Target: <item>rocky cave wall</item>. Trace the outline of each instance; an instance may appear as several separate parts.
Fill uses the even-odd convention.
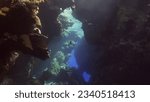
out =
[[[74,16],[80,20],[83,24],[83,28],[85,35],[85,39],[90,45],[95,46],[97,51],[95,51],[88,53],[90,56],[87,62],[90,62],[88,70],[92,75],[91,83],[94,84],[150,84],[150,79],[149,81],[150,73],[149,75],[150,69],[150,63],[149,65],[150,57],[150,45],[149,47],[150,42],[149,37],[150,39],[150,1],[148,0],[92,0],[75,0],[76,8],[74,11]],[[76,53],[76,55],[79,61],[83,58],[78,56],[80,56],[79,51],[81,52],[81,46]]]

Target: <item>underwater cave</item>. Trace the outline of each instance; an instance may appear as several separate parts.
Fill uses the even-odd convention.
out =
[[[88,84],[101,85],[106,84],[110,85],[119,84],[150,84],[149,76],[150,68],[150,53],[149,41],[150,31],[150,4],[149,0],[133,0],[131,1],[117,0],[58,0],[36,1],[32,2],[27,0],[25,1],[14,2],[9,3],[9,0],[0,1],[0,50],[0,84],[31,84],[62,85],[68,85],[77,84],[75,85]]]

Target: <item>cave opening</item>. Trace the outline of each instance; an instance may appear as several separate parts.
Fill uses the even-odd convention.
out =
[[[73,16],[73,12],[71,8],[67,8],[63,12],[62,11],[58,17],[58,21],[60,22],[62,30],[61,35],[62,36],[57,36],[53,38],[51,42],[49,44],[49,49],[51,49],[51,58],[45,61],[42,64],[38,65],[42,67],[40,68],[47,68],[48,71],[55,76],[57,76],[57,78],[52,78],[44,83],[47,84],[51,84],[56,82],[54,81],[63,81],[67,80],[65,74],[63,73],[68,73],[68,69],[73,71],[71,75],[69,73],[69,77],[73,77],[73,80],[81,81],[80,85],[81,84],[84,83],[88,83],[91,77],[91,75],[84,70],[80,70],[80,67],[76,58],[76,55],[75,55],[77,47],[79,46],[82,41],[84,37],[84,32],[82,28],[82,22],[81,22]],[[58,84],[57,82],[56,84]]]

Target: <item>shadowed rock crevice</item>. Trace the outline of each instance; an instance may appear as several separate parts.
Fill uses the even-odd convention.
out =
[[[86,69],[91,72],[92,76],[91,84],[150,84],[149,75],[150,70],[149,67],[150,66],[149,61],[150,56],[149,51],[150,51],[149,44],[149,18],[150,14],[149,7],[150,2],[147,0],[142,1],[140,0],[125,1],[123,0],[91,0],[93,1],[87,0],[75,0],[77,6],[74,12],[76,17],[83,22],[83,29],[85,34],[85,38],[88,43],[92,46],[90,50],[84,50],[88,45],[84,43],[80,45],[76,54],[77,59],[78,57],[78,63],[81,63],[81,67],[84,67],[82,62],[86,62],[84,65],[88,64],[89,67]],[[94,6],[90,5],[90,1],[91,2],[96,4]],[[87,56],[84,58],[85,52]],[[100,51],[96,50],[93,49],[100,49]]]

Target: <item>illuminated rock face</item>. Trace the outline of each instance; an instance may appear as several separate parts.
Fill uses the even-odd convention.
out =
[[[95,84],[149,84],[150,82],[148,78],[150,76],[148,72],[150,71],[150,64],[148,63],[150,59],[149,51],[150,51],[149,45],[150,31],[149,29],[150,25],[149,23],[150,19],[150,12],[149,8],[150,8],[149,4],[150,4],[149,0],[143,0],[145,1],[137,0],[128,1],[120,0],[75,0],[76,4],[76,8],[74,12],[76,17],[83,23],[83,28],[85,35],[86,40],[89,44],[93,44],[95,51],[93,49],[93,52],[89,51],[89,56],[87,61],[88,65],[91,65],[88,72],[91,72],[92,76],[92,83]],[[76,56],[82,55],[82,57],[78,57],[77,61],[82,62],[84,54],[78,53],[83,51],[84,53],[83,47],[79,47],[78,51]],[[96,51],[100,50],[99,53]],[[84,51],[87,53],[88,51]]]

